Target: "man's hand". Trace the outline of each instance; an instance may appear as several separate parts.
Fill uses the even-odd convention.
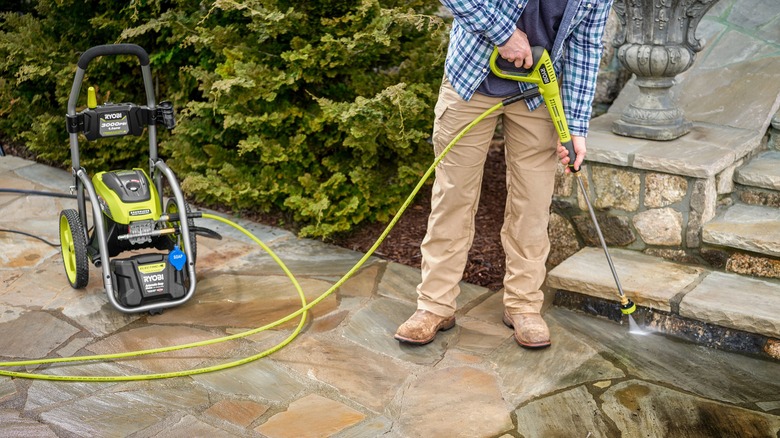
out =
[[[507,42],[502,46],[498,47],[498,51],[500,56],[510,62],[514,63],[517,68],[521,68],[530,69],[533,65],[533,58],[529,41],[525,33],[518,29],[515,29],[515,31]]]
[[[572,142],[577,157],[573,167],[578,170],[581,168],[586,152],[586,138],[581,136],[571,136]],[[571,169],[569,166],[569,155],[567,149],[561,144],[559,139],[557,147],[557,151],[560,159],[565,168],[565,173],[571,173]]]

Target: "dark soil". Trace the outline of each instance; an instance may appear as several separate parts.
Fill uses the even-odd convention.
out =
[[[497,144],[490,149],[486,162],[479,205],[475,222],[475,236],[463,277],[464,281],[494,290],[501,290],[504,274],[505,258],[500,239],[500,231],[503,221],[506,194],[505,177],[505,163],[503,147]],[[421,257],[419,246],[425,236],[428,216],[430,212],[430,193],[431,185],[427,185],[417,196],[414,203],[407,210],[374,254],[374,256],[420,269]],[[366,253],[385,229],[386,224],[367,225],[348,235],[337,238],[333,243],[339,246]]]

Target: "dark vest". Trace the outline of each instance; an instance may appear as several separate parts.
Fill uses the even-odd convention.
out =
[[[560,25],[568,0],[529,0],[516,24],[518,28],[526,33],[531,46],[543,46],[550,52]],[[516,94],[518,90],[518,82],[499,78],[491,72],[475,92],[492,97],[505,97]]]

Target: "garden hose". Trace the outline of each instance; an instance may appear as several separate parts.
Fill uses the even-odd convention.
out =
[[[213,215],[204,213],[202,217],[223,222],[236,228],[258,244],[276,261],[294,285],[301,299],[302,308],[296,312],[265,326],[228,336],[180,345],[120,353],[62,358],[39,359],[9,362],[0,362],[0,367],[28,366],[34,365],[123,359],[205,346],[245,337],[275,327],[300,315],[301,319],[298,325],[292,334],[275,346],[255,355],[227,363],[206,367],[173,372],[137,375],[113,376],[88,376],[56,375],[0,370],[0,375],[11,377],[44,380],[90,382],[109,382],[151,380],[187,376],[226,369],[251,362],[281,349],[295,338],[301,332],[306,320],[305,311],[312,307],[307,305],[304,293],[299,283],[283,262],[270,248],[241,226],[229,220]]]
[[[301,317],[297,327],[289,336],[276,345],[257,354],[223,364],[172,372],[114,376],[93,376],[57,375],[0,370],[0,376],[41,380],[80,382],[111,382],[152,380],[188,376],[228,369],[254,361],[278,351],[295,339],[302,330],[306,321],[306,312],[318,304],[339,288],[363,266],[378,248],[400,219],[417,194],[442,160],[457,142],[477,124],[496,110],[518,101],[539,96],[539,89],[531,89],[515,96],[509,97],[485,111],[461,130],[434,160],[376,241],[353,267],[326,291],[308,304],[300,285],[294,276],[275,253],[260,240],[238,224],[222,217],[204,213],[201,217],[222,222],[237,229],[263,248],[283,270],[295,287],[301,299],[302,308],[267,325],[232,335],[191,343],[158,348],[120,353],[6,362],[0,362],[0,367],[15,367],[62,363],[116,360],[200,347],[228,341],[256,334],[278,326],[299,316]],[[625,314],[630,314],[635,308],[629,300],[629,305],[621,300],[621,311]],[[582,182],[577,175],[582,190]],[[618,286],[623,299],[622,289]]]
[[[38,359],[19,361],[0,362],[0,367],[16,367],[63,363],[117,360],[205,346],[245,337],[271,329],[301,315],[301,319],[295,330],[285,339],[273,347],[257,354],[223,364],[172,372],[114,376],[94,376],[58,375],[0,370],[0,376],[39,380],[81,382],[112,382],[152,380],[188,376],[228,369],[254,361],[278,351],[292,341],[302,330],[306,320],[305,313],[330,295],[340,287],[360,269],[378,248],[396,224],[443,158],[461,138],[477,124],[490,114],[504,106],[538,94],[532,91],[508,98],[490,108],[472,121],[458,134],[434,160],[377,240],[354,266],[326,291],[308,304],[299,283],[283,262],[270,248],[244,228],[232,221],[215,215],[203,213],[202,217],[222,222],[237,229],[263,248],[283,270],[295,287],[301,299],[302,308],[278,320],[258,328],[227,336],[191,343],[158,348],[120,353],[58,358]]]

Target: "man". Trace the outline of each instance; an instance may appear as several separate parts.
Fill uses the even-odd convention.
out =
[[[451,329],[455,324],[456,299],[474,233],[474,219],[478,203],[484,163],[498,119],[503,123],[507,169],[507,202],[501,237],[506,257],[503,322],[514,330],[514,338],[522,347],[539,348],[551,345],[549,330],[540,313],[544,298],[540,288],[546,276],[545,264],[550,247],[547,231],[558,157],[565,166],[570,162],[540,97],[526,102],[507,106],[493,113],[478,124],[453,147],[436,169],[427,233],[422,243],[422,280],[417,289],[417,311],[398,328],[395,338],[404,343],[422,345],[431,342],[439,331]],[[577,157],[574,167],[578,170],[586,153],[585,141],[603,46],[602,37],[612,0],[441,0],[454,16],[443,80],[436,106],[433,134],[434,152],[438,155],[468,123],[505,98],[530,88],[530,84],[497,78],[489,69],[489,56],[496,45],[501,57],[517,67],[529,68],[533,66],[531,46],[544,46],[550,54],[560,81],[563,104]]]

